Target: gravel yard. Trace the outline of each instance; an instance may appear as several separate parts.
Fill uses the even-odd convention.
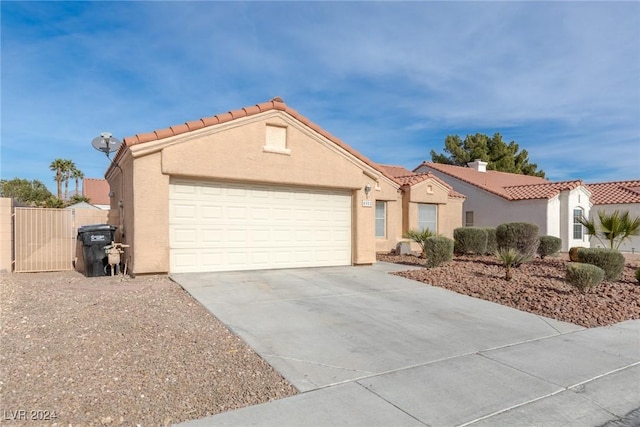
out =
[[[165,425],[294,395],[297,391],[242,341],[177,285],[164,276],[87,278],[76,272],[1,274],[0,280],[0,424],[17,422],[22,425],[141,425],[146,426]]]
[[[556,258],[536,259],[513,270],[513,278],[510,282],[504,279],[505,271],[494,256],[456,256],[452,262],[436,268],[416,270],[396,273],[401,276],[451,290],[463,294],[490,301],[547,317],[588,327],[604,326],[631,319],[640,319],[640,287],[633,274],[640,264],[640,255],[626,254],[626,266],[621,280],[615,283],[603,282],[585,295],[564,281],[568,254],[562,254]],[[378,254],[378,260],[411,265],[423,265],[425,260],[413,255],[403,255]]]

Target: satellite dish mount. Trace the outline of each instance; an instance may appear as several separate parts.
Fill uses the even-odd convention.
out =
[[[102,152],[106,154],[107,158],[109,158],[110,154],[117,151],[120,147],[122,143],[109,132],[102,132],[99,137],[94,138],[91,143],[93,147],[97,150]]]

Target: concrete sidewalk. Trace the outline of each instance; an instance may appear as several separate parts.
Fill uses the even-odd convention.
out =
[[[373,266],[173,275],[174,279],[245,341],[302,392],[296,396],[180,424],[184,426],[237,425],[299,426],[304,425],[341,425],[518,426],[523,425],[562,426],[597,426],[621,417],[640,406],[640,321],[630,321],[609,327],[586,329],[387,274],[389,270],[410,268],[380,263]]]

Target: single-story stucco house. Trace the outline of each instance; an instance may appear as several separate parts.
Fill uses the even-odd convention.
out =
[[[578,219],[582,217],[589,217],[592,204],[590,189],[580,180],[561,182],[552,182],[539,177],[487,170],[487,162],[476,160],[465,167],[425,162],[415,168],[414,172],[432,173],[457,191],[467,196],[463,206],[465,226],[495,226],[510,222],[527,222],[535,224],[539,227],[539,234],[558,237],[563,241],[561,250],[566,251],[572,247],[590,247],[589,238]]]
[[[452,236],[454,228],[462,225],[463,196],[434,175],[395,170],[373,162],[289,107],[279,97],[267,102],[167,128],[125,138],[106,174],[111,193],[109,223],[118,227],[116,239],[128,245],[125,256],[132,274],[218,271],[368,264],[376,262],[376,252],[394,249],[408,228],[429,227],[441,235]]]

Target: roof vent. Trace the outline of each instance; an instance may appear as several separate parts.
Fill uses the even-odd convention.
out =
[[[488,164],[488,163],[481,160],[482,159],[477,159],[473,162],[471,162],[467,163],[467,166],[479,172],[486,172],[486,168]]]

